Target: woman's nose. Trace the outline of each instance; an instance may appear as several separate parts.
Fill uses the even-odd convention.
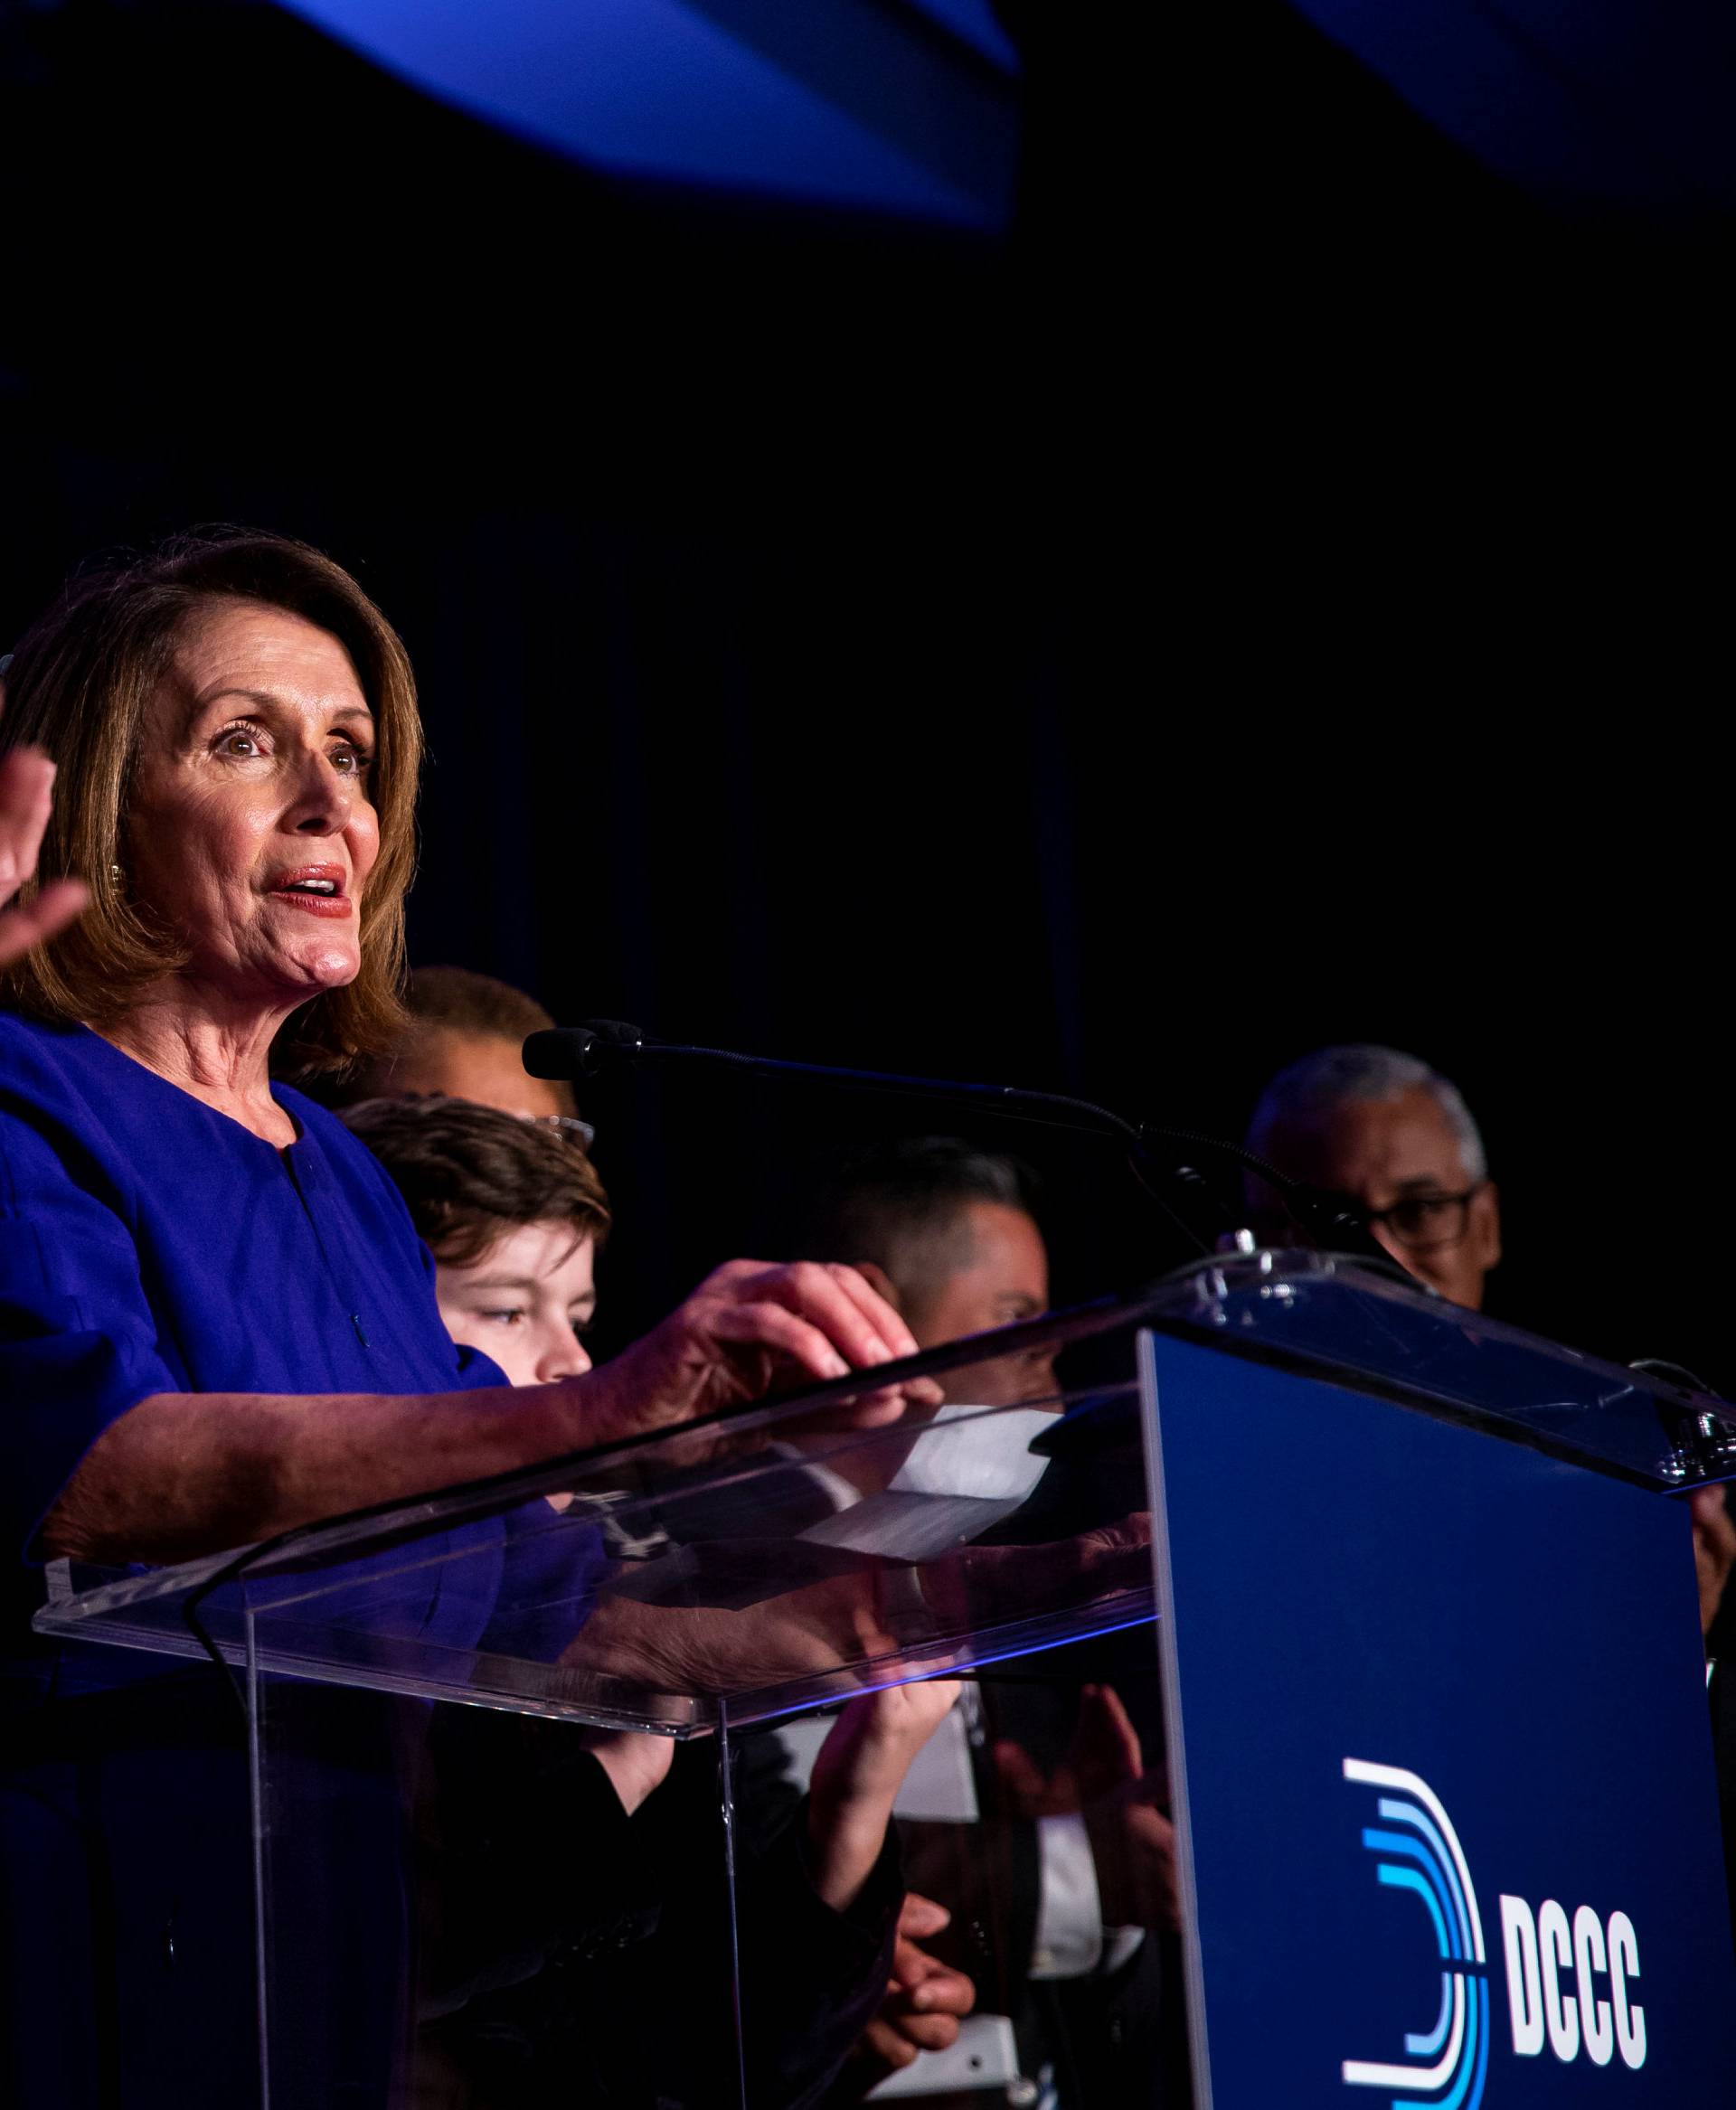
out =
[[[583,1374],[592,1367],[590,1357],[569,1324],[553,1323],[547,1330],[545,1336],[540,1343],[535,1372],[538,1382],[547,1382]]]
[[[354,805],[353,780],[334,768],[328,759],[320,754],[304,757],[297,777],[289,821],[295,832],[325,834],[340,834],[347,823]]]

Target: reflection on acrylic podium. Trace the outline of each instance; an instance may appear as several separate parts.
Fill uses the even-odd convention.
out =
[[[233,1952],[211,1963],[226,2019],[188,2058],[243,2043],[270,2110],[471,2110],[559,2102],[777,2110],[863,2101],[1109,2110],[1138,2105],[1669,2105],[1717,2101],[1732,2067],[1732,1969],[1684,1487],[1731,1469],[1718,1404],[1458,1311],[1375,1269],[1313,1256],[1252,1254],[1203,1264],[1137,1296],[1055,1316],[917,1359],[944,1399],[914,1407],[846,1381],[747,1414],[303,1531],[241,1555],[151,1572],[58,1571],[40,1631],[127,1650],[128,1696],[231,1684],[228,1787],[161,1798],[153,1813],[163,1857],[193,1856],[234,1910]],[[939,1676],[960,1687],[899,1790],[896,1841],[843,1910],[816,1895],[816,1842],[866,1694]],[[900,1884],[933,1901],[919,1945],[975,1987],[958,2043],[892,2073],[862,2037],[884,1991]],[[667,1775],[629,1818],[599,1758],[647,1734],[675,1747]]]

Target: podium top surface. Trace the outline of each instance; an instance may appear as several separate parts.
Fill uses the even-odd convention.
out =
[[[306,1528],[259,1546],[154,1570],[52,1566],[38,1632],[171,1655],[216,1654],[273,1673],[682,1735],[767,1716],[943,1669],[960,1669],[1149,1619],[1153,1613],[1150,1523],[1133,1347],[1145,1328],[1309,1374],[1665,1493],[1736,1474],[1736,1410],[1651,1374],[1625,1370],[1459,1309],[1375,1267],[1308,1253],[1247,1253],[1201,1263],[1144,1291],[988,1333],[882,1369],[730,1416]],[[1224,1470],[1234,1472],[1240,1436],[1226,1415]]]

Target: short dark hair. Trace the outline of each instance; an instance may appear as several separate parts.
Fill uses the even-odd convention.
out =
[[[972,1202],[992,1202],[1036,1219],[1039,1185],[1031,1169],[1010,1155],[984,1151],[958,1137],[923,1136],[901,1139],[854,1154],[840,1163],[817,1196],[802,1248],[804,1258],[849,1263],[870,1262],[881,1268],[906,1298],[921,1299],[962,1265],[966,1252],[961,1241],[963,1210]]]
[[[488,975],[449,964],[420,967],[411,974],[405,991],[405,1003],[415,1025],[521,1040],[532,1033],[554,1027],[554,1019],[534,997],[511,984]]]
[[[552,1028],[556,1021],[533,996],[508,983],[479,972],[451,965],[435,965],[413,970],[404,989],[403,1003],[409,1017],[396,1039],[371,1060],[357,1066],[328,1097],[356,1102],[391,1094],[395,1089],[393,1073],[431,1033],[446,1031],[521,1044],[530,1034]],[[562,1080],[552,1086],[558,1102],[571,1113],[575,1106],[571,1086]]]
[[[473,1262],[500,1238],[530,1223],[561,1221],[601,1246],[611,1222],[607,1196],[590,1158],[577,1139],[552,1125],[459,1099],[430,1097],[373,1099],[348,1107],[339,1116],[380,1160],[407,1201],[418,1231],[441,1262],[460,1267]]]

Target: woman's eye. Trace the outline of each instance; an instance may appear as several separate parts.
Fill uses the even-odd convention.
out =
[[[333,765],[340,773],[359,776],[364,773],[372,767],[373,756],[357,748],[346,744],[333,752],[331,758]]]
[[[220,753],[243,758],[252,758],[261,752],[260,743],[254,733],[243,728],[231,728],[220,736],[217,748]]]
[[[525,1316],[524,1307],[505,1307],[485,1310],[482,1314],[486,1319],[505,1325],[520,1323]]]
[[[569,1321],[572,1333],[581,1343],[594,1332],[594,1322],[588,1319],[579,1319],[575,1318]]]

